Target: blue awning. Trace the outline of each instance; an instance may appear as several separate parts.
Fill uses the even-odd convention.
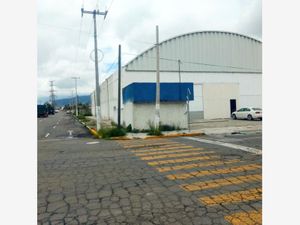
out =
[[[154,103],[156,96],[156,83],[139,83],[135,82],[123,88],[123,103],[129,102],[138,103]],[[189,83],[185,82],[186,83],[160,83],[160,102],[180,102],[188,100],[194,100],[193,83]]]

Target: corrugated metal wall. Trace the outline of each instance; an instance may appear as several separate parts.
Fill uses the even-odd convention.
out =
[[[181,60],[181,71],[194,72],[225,72],[262,73],[262,43],[252,38],[233,33],[216,31],[207,31],[205,32],[198,32],[186,34],[169,39],[160,43],[160,71],[178,71],[178,60]],[[154,46],[141,54],[134,59],[125,66],[126,71],[156,71],[156,50]]]

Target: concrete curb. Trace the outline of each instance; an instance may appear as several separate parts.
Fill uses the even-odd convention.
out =
[[[109,139],[107,140],[133,140],[131,138],[124,136],[122,137],[112,137]]]
[[[148,136],[142,139],[151,139],[166,138],[181,137],[190,136],[188,137],[195,136],[201,136],[206,134],[201,132],[200,132],[197,132],[193,133],[185,133],[173,134],[158,136]]]
[[[86,125],[87,124],[79,120],[76,116],[72,115],[75,120],[76,120],[89,130],[90,133],[96,138],[100,139],[100,137],[96,130],[95,130],[90,127]]]
[[[100,137],[97,131],[93,129],[88,126],[85,125],[85,126],[93,136],[99,139],[100,139]]]
[[[180,137],[184,137],[201,136],[206,134],[203,132],[195,132],[193,133],[185,133],[171,134],[167,134],[159,136],[155,136],[137,137],[133,137],[131,138],[126,136],[118,137],[112,137],[106,140],[126,140],[143,139],[154,139],[169,138]],[[99,139],[101,139],[100,135],[97,132],[97,131],[88,126],[83,122],[79,120],[76,116],[72,115],[74,119],[75,119],[85,127],[86,127],[93,136]]]

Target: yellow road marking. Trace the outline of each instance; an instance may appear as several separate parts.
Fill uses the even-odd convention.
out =
[[[204,204],[211,206],[221,204],[230,204],[235,203],[248,201],[255,200],[261,200],[262,198],[262,189],[260,188],[255,188],[251,189],[243,191],[232,192],[228,194],[223,194],[210,196],[204,197],[200,197],[199,200],[200,201]]]
[[[147,147],[154,146],[167,145],[171,143],[164,142],[162,143],[150,143],[140,144],[134,145],[130,145],[122,146],[125,148],[134,148]]]
[[[244,212],[236,213],[226,216],[224,218],[233,225],[258,225],[262,224],[262,210],[257,211],[253,210],[253,211]]]
[[[197,168],[211,166],[223,165],[232,163],[241,162],[241,161],[237,159],[232,159],[234,160],[224,161],[216,161],[201,163],[197,163],[182,165],[167,167],[161,167],[156,169],[160,172],[166,172],[176,170],[189,169],[193,168]]]
[[[257,181],[261,181],[262,176],[259,174],[255,174],[253,175],[240,176],[225,178],[227,179],[218,179],[206,181],[198,182],[190,184],[184,184],[180,185],[181,188],[187,191],[195,191],[207,189],[216,188],[223,186],[240,184],[241,183],[247,183]]]
[[[137,156],[141,156],[156,155],[164,154],[173,153],[187,152],[192,151],[196,151],[203,150],[203,148],[190,148],[186,149],[179,149],[168,151],[157,151],[153,152],[139,153],[134,154]]]
[[[219,158],[219,156],[203,156],[199,157],[194,157],[184,158],[176,159],[166,160],[158,161],[148,162],[148,165],[153,166],[166,164],[177,163],[188,162],[193,161],[204,160],[208,160],[212,159]]]
[[[219,174],[225,174],[237,172],[247,171],[251,170],[260,169],[262,166],[259,164],[248,164],[250,165],[245,165],[228,168],[224,169],[208,170],[198,171],[187,173],[175,174],[167,175],[167,178],[171,180],[180,179],[186,179],[194,177],[207,176]]]
[[[137,153],[142,153],[158,151],[167,150],[187,148],[192,148],[195,146],[189,146],[181,144],[175,144],[177,145],[173,144],[175,145],[166,145],[162,147],[156,148],[151,147],[151,148],[140,149],[138,150],[133,150],[130,152]]]
[[[212,154],[215,152],[211,151],[206,151],[208,152],[195,152],[191,153],[175,154],[168,154],[164,155],[154,156],[141,157],[142,160],[153,160],[167,158],[181,157],[190,156],[205,154]]]

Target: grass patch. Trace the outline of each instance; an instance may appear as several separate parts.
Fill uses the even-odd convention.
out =
[[[80,114],[76,117],[82,122],[89,122],[90,120],[85,117],[85,115]]]

